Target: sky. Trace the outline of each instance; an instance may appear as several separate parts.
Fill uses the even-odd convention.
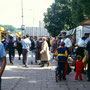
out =
[[[24,24],[26,27],[39,26],[39,21],[42,21],[44,17],[43,15],[44,11],[45,13],[48,7],[49,9],[50,5],[55,1],[53,0],[23,0],[23,10],[24,14],[23,12],[24,18]],[[21,0],[0,0],[0,24],[6,25],[5,24],[9,25],[13,25],[15,27],[19,27],[17,28],[21,27],[22,23],[22,19],[21,15],[22,17],[21,4]]]

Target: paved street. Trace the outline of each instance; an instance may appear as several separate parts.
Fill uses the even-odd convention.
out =
[[[83,81],[75,81],[74,76],[75,78],[75,73],[73,71],[68,75],[67,76],[67,80],[65,81],[61,81],[57,83],[56,84],[55,77],[55,62],[53,59],[50,63],[50,67],[44,66],[46,67],[42,68],[38,65],[30,65],[30,62],[29,64],[29,68],[25,68],[22,64],[22,60],[18,60],[18,55],[16,55],[15,62],[15,64],[14,65],[10,65],[7,57],[7,66],[2,78],[3,79],[2,84],[2,90],[90,90],[90,82],[87,82],[86,80],[86,76],[83,75]]]

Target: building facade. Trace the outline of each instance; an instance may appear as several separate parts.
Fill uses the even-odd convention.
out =
[[[50,36],[46,28],[42,27],[26,27],[26,34],[30,35],[28,36],[32,36],[35,37],[33,36],[42,37],[50,37]]]

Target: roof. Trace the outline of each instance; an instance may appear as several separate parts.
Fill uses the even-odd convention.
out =
[[[90,20],[86,20],[80,23],[81,26],[90,25]]]

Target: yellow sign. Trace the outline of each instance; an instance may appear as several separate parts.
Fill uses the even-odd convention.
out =
[[[0,31],[4,31],[4,28],[2,27],[0,27]]]

